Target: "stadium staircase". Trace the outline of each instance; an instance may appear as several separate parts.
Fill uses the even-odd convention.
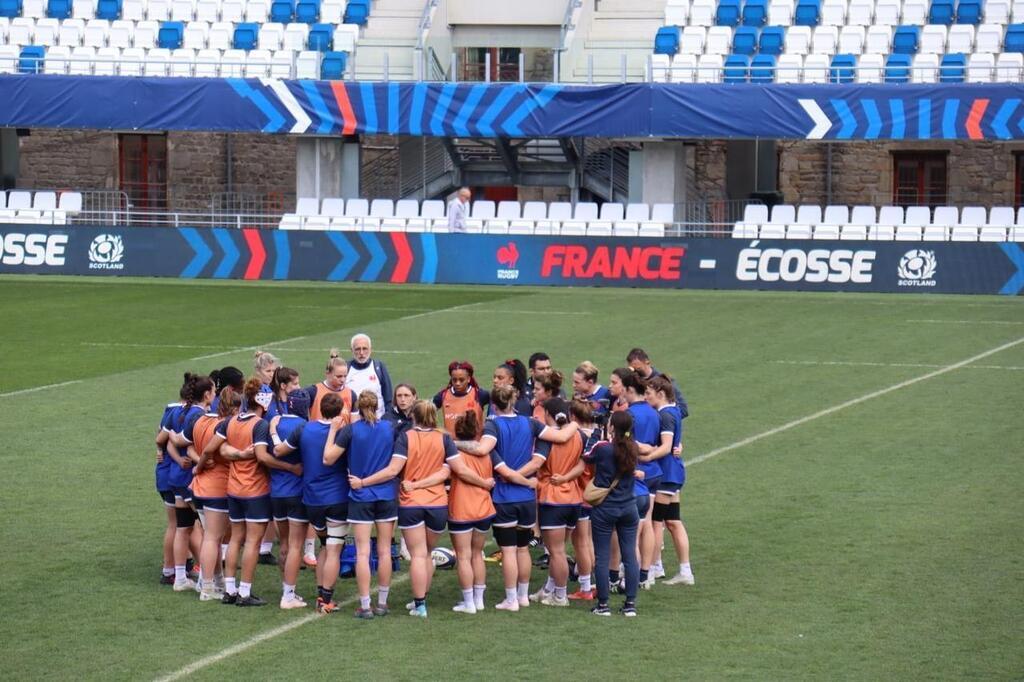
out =
[[[593,76],[595,81],[619,80],[622,68],[622,56],[625,55],[628,82],[645,80],[646,68],[651,50],[651,37],[664,25],[666,0],[596,0],[595,10],[583,16],[574,41],[582,41],[582,50],[574,50],[575,55],[570,80],[587,81],[590,59],[593,64]]]
[[[385,72],[385,59],[387,64],[388,78],[392,80],[412,80],[415,76],[414,56],[419,36],[419,26],[424,7],[424,0],[375,0],[371,13],[357,43],[357,57],[355,61],[355,76],[361,80],[380,80]]]

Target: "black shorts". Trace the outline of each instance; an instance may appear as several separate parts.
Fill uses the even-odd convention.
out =
[[[348,524],[365,524],[394,521],[398,520],[398,507],[397,500],[379,500],[364,502],[350,501],[348,505]]]
[[[496,514],[493,521],[493,526],[502,527],[532,528],[537,520],[537,502],[531,501],[504,503],[495,503]]]
[[[649,494],[653,496],[661,485],[662,477],[658,476],[660,477],[652,478],[649,481],[645,480],[644,483],[649,490]]]
[[[348,503],[336,503],[338,504],[323,506],[303,505],[305,510],[307,519],[316,531],[325,532],[329,521],[333,525],[347,524],[348,514]]]
[[[574,528],[580,516],[580,509],[581,505],[555,505],[541,504],[539,508],[539,518],[541,530],[555,530],[565,528],[570,530]]]
[[[400,529],[410,529],[425,525],[427,529],[435,533],[443,533],[447,524],[447,507],[398,507],[398,525]]]
[[[172,490],[157,490],[158,494],[162,500],[165,506],[171,507],[175,507],[175,498],[174,494]]]
[[[665,482],[662,482],[657,489],[657,494],[673,495],[679,492],[682,488],[682,484]]]
[[[487,533],[491,528],[494,516],[475,521],[461,522],[448,520],[448,528],[450,534],[459,534],[468,533],[474,531],[481,533]]]
[[[650,495],[638,495],[635,499],[637,509],[641,522],[644,519],[651,504],[651,500]]]
[[[214,512],[229,513],[229,503],[227,497],[220,497],[208,498],[193,496],[192,502],[197,510],[201,509],[205,512]]]
[[[302,502],[301,496],[294,496],[290,497],[272,497],[271,500],[272,505],[273,519],[278,522],[282,522],[286,520],[302,523],[308,522],[308,519],[305,507]]]
[[[577,520],[580,521],[590,521],[591,517],[592,507],[585,504],[582,504],[580,508],[579,516]]]
[[[269,523],[272,515],[270,495],[249,498],[240,498],[228,496],[229,516],[230,521],[234,523],[248,522]]]
[[[175,500],[181,500],[187,503],[192,501],[192,491],[188,487],[178,486],[173,487],[173,493]]]

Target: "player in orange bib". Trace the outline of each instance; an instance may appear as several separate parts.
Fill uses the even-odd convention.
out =
[[[310,397],[309,421],[314,421],[322,419],[320,405],[324,396],[329,393],[337,393],[342,399],[343,405],[342,414],[343,426],[358,418],[358,412],[354,413],[356,402],[356,397],[352,389],[345,388],[345,384],[349,370],[347,362],[340,357],[332,356],[329,360],[325,370],[325,380],[306,389]]]
[[[480,388],[475,378],[473,365],[466,361],[454,361],[449,364],[448,369],[450,380],[448,386],[433,397],[433,403],[437,408],[442,410],[445,431],[450,435],[454,434],[455,421],[467,411],[472,411],[476,413],[479,425],[483,421],[484,407],[490,403],[489,392]]]

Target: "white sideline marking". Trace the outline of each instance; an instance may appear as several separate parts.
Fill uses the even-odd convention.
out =
[[[120,347],[153,348],[196,349],[232,349],[232,346],[214,345],[157,344],[135,343],[101,342],[81,342],[79,345],[93,347]],[[325,352],[325,348],[285,348],[274,345],[275,350],[286,352]],[[427,354],[429,351],[405,350],[379,350],[375,349],[373,353],[400,354]]]
[[[34,392],[81,383],[82,380],[73,380],[69,381],[34,387],[0,394],[0,398],[10,397]]]
[[[689,466],[703,462],[730,451],[758,441],[872,399],[964,367],[979,360],[1024,343],[1024,336],[1015,340],[953,364],[948,365],[919,376],[841,403],[766,431],[700,455],[685,463]]]
[[[920,363],[894,363],[872,362],[838,361],[792,360],[772,360],[771,363],[776,364],[820,366],[851,366],[884,367],[923,368],[941,368],[945,365]],[[1005,370],[1012,371],[1024,370],[1024,366],[977,365],[968,365],[967,369]]]
[[[1024,321],[983,320],[956,320],[934,319],[911,319],[906,322],[928,323],[951,324],[964,324],[968,325],[981,324],[1006,325],[1024,325]]]

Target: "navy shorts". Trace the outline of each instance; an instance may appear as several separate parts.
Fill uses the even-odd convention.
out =
[[[221,497],[207,498],[194,496],[192,502],[197,510],[201,509],[205,512],[214,512],[229,513],[229,502],[227,497]]]
[[[637,509],[641,522],[646,515],[651,503],[650,495],[638,495],[635,499]]]
[[[449,534],[459,534],[468,533],[474,531],[481,533],[487,533],[491,528],[494,515],[481,520],[464,522],[460,522],[449,520],[448,522]]]
[[[657,487],[657,492],[660,494],[673,495],[679,492],[682,488],[682,484],[672,483],[667,482],[663,482]]]
[[[580,511],[581,505],[557,505],[541,504],[539,510],[539,518],[541,530],[554,530],[563,528],[570,529],[574,529],[580,516]]]
[[[537,520],[537,502],[531,501],[507,503],[495,503],[496,513],[492,526],[503,527],[533,528]]]
[[[366,502],[349,501],[348,508],[348,524],[367,524],[377,522],[397,521],[398,517],[398,505],[397,500],[378,500]]]
[[[398,526],[402,529],[410,529],[425,525],[427,529],[435,533],[443,533],[447,524],[447,507],[398,507]]]
[[[650,495],[654,495],[655,493],[661,485],[662,478],[660,477],[650,479],[649,481],[645,480],[644,483],[648,489]]]
[[[158,494],[161,498],[165,506],[171,507],[175,507],[175,499],[173,491],[169,490],[157,490]]]
[[[282,522],[286,520],[302,523],[308,522],[305,506],[303,505],[301,496],[293,496],[289,497],[271,497],[273,519],[278,522]]]
[[[581,505],[579,514],[578,521],[590,521],[591,517],[592,507],[585,505]]]
[[[326,531],[328,522],[334,525],[346,524],[348,521],[348,503],[342,503],[324,506],[303,505],[309,522],[316,531],[322,532]]]
[[[229,518],[232,523],[250,522],[267,523],[271,520],[271,499],[269,495],[250,498],[240,498],[228,496]]]
[[[187,487],[183,487],[175,486],[173,489],[173,495],[176,500],[180,499],[184,502],[190,502],[192,499],[192,491]]]

